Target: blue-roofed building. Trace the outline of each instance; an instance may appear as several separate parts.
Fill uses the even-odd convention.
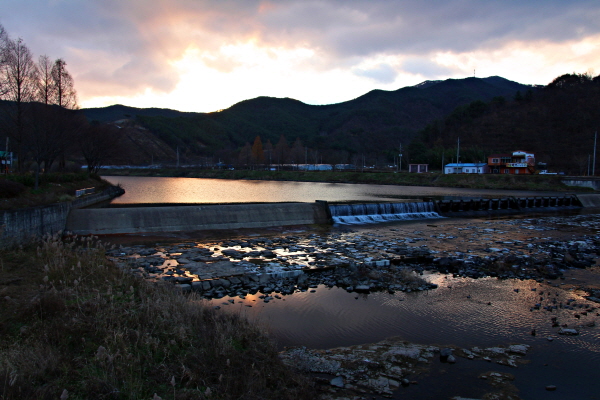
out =
[[[483,174],[488,173],[488,167],[487,163],[452,163],[444,165],[444,174]]]

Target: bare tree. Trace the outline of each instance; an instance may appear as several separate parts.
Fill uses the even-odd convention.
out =
[[[69,109],[78,109],[76,92],[74,88],[74,82],[72,77],[66,69],[66,62],[62,59],[58,58],[55,62],[52,68],[51,73],[54,87],[53,92],[53,104]]]
[[[248,165],[251,163],[252,157],[252,146],[247,142],[243,148],[240,151],[238,158],[238,162],[240,166],[244,166],[248,169]]]
[[[105,165],[107,161],[118,153],[121,146],[122,133],[120,129],[114,125],[94,123],[82,130],[78,136],[78,142],[79,148],[83,156],[87,163],[87,168],[90,173],[97,173],[101,167]]]
[[[36,97],[38,101],[46,105],[51,104],[54,98],[55,86],[53,76],[52,74],[53,64],[49,57],[47,55],[43,55],[39,57],[37,66],[39,71],[37,85],[37,90]]]
[[[9,38],[3,26],[0,24],[0,98],[3,98],[7,94],[8,86],[6,80],[7,73],[6,69],[7,65],[7,58]]]
[[[280,168],[284,164],[288,162],[290,150],[289,146],[283,134],[282,134],[279,139],[278,143],[275,147],[275,158]]]
[[[253,164],[263,164],[265,160],[265,157],[262,142],[260,138],[260,136],[256,136],[251,150],[252,152],[252,157],[251,159]]]
[[[298,164],[301,164],[305,162],[306,154],[305,155],[306,150],[301,141],[300,138],[297,138],[293,145],[291,149],[291,155],[292,163],[296,164],[296,168],[298,168]]]
[[[74,144],[77,132],[80,131],[85,121],[84,117],[74,115],[75,111],[69,110],[56,106],[47,105],[35,102],[28,104],[29,114],[31,117],[27,131],[26,146],[31,157],[36,164],[35,177],[35,188],[37,188],[39,180],[39,174],[42,170],[45,172],[49,172],[55,160],[74,148]]]
[[[4,70],[4,78],[6,86],[6,92],[2,98],[11,102],[11,107],[8,107],[13,125],[9,133],[13,139],[15,144],[18,161],[18,169],[22,171],[23,165],[24,152],[23,146],[26,134],[26,104],[34,99],[36,86],[37,70],[30,51],[20,38],[14,41],[8,38],[6,52],[6,64]]]

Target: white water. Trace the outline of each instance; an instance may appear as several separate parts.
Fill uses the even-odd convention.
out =
[[[360,204],[346,204],[330,205],[330,208],[334,222],[340,224],[358,224],[375,223],[395,221],[442,218],[439,214],[433,210],[433,203],[429,202],[416,202],[412,203],[382,203]]]

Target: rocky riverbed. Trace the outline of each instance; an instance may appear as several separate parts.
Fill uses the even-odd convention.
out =
[[[297,292],[314,291],[319,285],[342,288],[349,292],[366,293],[377,291],[394,292],[419,292],[436,289],[436,285],[425,278],[434,271],[453,277],[515,279],[545,285],[527,289],[530,313],[545,313],[557,336],[542,338],[550,342],[560,335],[575,336],[583,331],[597,329],[600,298],[600,269],[597,264],[600,241],[600,214],[560,216],[541,215],[493,220],[444,219],[356,228],[340,227],[316,230],[305,228],[284,232],[241,232],[236,238],[192,240],[156,245],[116,246],[109,251],[110,258],[129,271],[151,281],[170,282],[181,292],[195,292],[208,299],[229,298],[227,305],[254,293],[264,303],[281,301]],[[527,346],[519,343],[485,348],[467,348],[419,345],[389,339],[379,343],[322,350],[292,347],[281,354],[285,361],[315,375],[323,398],[366,398],[394,396],[403,387],[417,384],[413,377],[431,368],[433,360],[450,364],[463,359],[483,360],[514,368],[526,361]],[[510,373],[491,368],[479,377],[491,385],[488,398],[518,399]],[[580,300],[565,297],[562,293],[577,293]],[[555,387],[549,384],[546,390],[553,391]]]
[[[433,270],[458,276],[477,278],[487,276],[509,279],[557,280],[561,285],[568,284],[564,276],[573,270],[595,269],[600,245],[600,216],[594,215],[498,220],[494,221],[441,220],[431,223],[388,229],[332,231],[320,234],[307,232],[283,236],[261,236],[215,241],[193,242],[154,246],[119,246],[108,251],[111,259],[134,273],[150,280],[171,282],[181,291],[197,291],[207,298],[220,298],[226,296],[242,296],[249,293],[280,293],[286,295],[299,291],[305,291],[319,284],[342,287],[349,291],[366,292],[379,290],[396,291],[420,291],[436,288],[419,277],[426,270]],[[600,286],[592,285],[586,289],[592,299],[600,298]],[[263,301],[270,301],[269,295]]]

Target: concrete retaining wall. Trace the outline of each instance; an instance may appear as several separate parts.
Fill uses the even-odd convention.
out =
[[[66,230],[76,234],[113,234],[159,232],[191,231],[198,230],[251,228],[294,225],[319,224],[328,222],[326,201],[314,203],[274,203],[223,205],[203,205],[152,207],[111,208],[87,209],[72,210],[68,218]]]
[[[586,187],[591,188],[595,190],[600,190],[600,179],[591,177],[589,178],[573,178],[563,179],[562,182],[566,185],[571,186],[582,187]]]
[[[0,212],[0,248],[4,248],[10,246],[24,243],[34,238],[46,235],[52,235],[65,230],[68,216],[70,211],[74,209],[87,206],[111,199],[123,193],[123,189],[116,187],[112,187],[102,192],[77,199],[71,202],[58,203],[46,206],[33,207],[22,209]]]
[[[581,203],[584,207],[600,207],[600,194],[578,194],[577,197]]]

